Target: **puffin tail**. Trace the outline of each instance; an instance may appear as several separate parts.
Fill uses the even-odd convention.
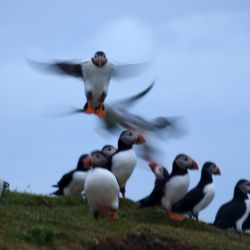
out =
[[[150,197],[148,196],[138,201],[140,208],[142,208],[151,207],[152,205],[150,203]]]
[[[51,195],[60,196],[64,195],[63,194],[62,190],[59,189],[54,192],[49,194]]]
[[[9,189],[10,184],[8,182],[4,181],[4,189]]]
[[[55,184],[51,186],[57,188],[58,186],[58,184]]]

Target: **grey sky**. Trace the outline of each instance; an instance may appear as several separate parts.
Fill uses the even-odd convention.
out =
[[[47,194],[54,190],[50,187],[67,171],[75,167],[80,154],[102,147],[106,143],[116,144],[117,139],[113,137],[104,138],[96,132],[96,117],[82,115],[63,118],[53,118],[54,115],[67,111],[70,106],[81,107],[84,103],[84,92],[82,82],[73,79],[41,74],[31,69],[27,63],[26,58],[42,61],[58,59],[89,59],[96,50],[104,50],[112,60],[120,62],[138,62],[154,58],[154,68],[142,76],[122,82],[111,82],[107,102],[131,95],[148,86],[152,79],[156,77],[156,84],[148,97],[131,110],[148,118],[152,118],[158,115],[183,115],[188,125],[189,134],[183,138],[158,144],[166,154],[162,162],[170,171],[173,158],[180,152],[186,153],[198,161],[200,168],[207,159],[216,162],[221,168],[222,176],[214,178],[217,189],[215,198],[211,206],[201,213],[201,219],[212,221],[218,207],[232,196],[233,187],[239,178],[250,178],[247,159],[250,148],[249,118],[250,104],[250,75],[249,71],[250,59],[250,1],[179,1],[127,1],[123,3],[115,1],[27,1],[1,0],[0,5],[0,70],[1,74],[0,95],[0,112],[1,116],[0,131],[0,175],[10,182],[12,189]],[[127,185],[127,196],[135,200],[149,193],[152,189],[154,178],[144,162],[139,161],[137,168]],[[191,172],[191,187],[196,184],[200,176],[200,172]]]

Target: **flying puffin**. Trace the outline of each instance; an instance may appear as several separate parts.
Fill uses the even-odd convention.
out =
[[[5,181],[0,177],[0,198],[2,194],[4,189],[9,189],[9,183]]]
[[[109,163],[109,167],[110,171],[114,174],[118,181],[123,198],[125,198],[125,186],[128,179],[131,175],[135,167],[137,162],[137,158],[134,150],[133,147],[134,144],[141,144],[145,143],[145,140],[143,136],[134,132],[129,130],[124,130],[120,135],[118,142],[118,147],[116,152],[110,159]]]
[[[52,185],[52,187],[55,187],[59,189],[51,194],[54,195],[80,195],[84,189],[84,183],[87,175],[90,168],[90,162],[87,154],[82,154],[84,155],[81,155],[78,161],[76,169],[73,170],[63,175],[56,185]]]
[[[244,179],[240,179],[237,183],[234,189],[234,194],[232,200],[222,205],[219,209],[216,215],[214,223],[215,226],[222,229],[234,228],[237,232],[242,232],[243,228],[242,227],[247,219],[250,213],[250,202],[248,198],[248,193],[250,193],[250,181]]]
[[[122,78],[130,76],[136,76],[149,63],[133,64],[122,64],[118,65],[111,62],[107,60],[105,53],[102,51],[97,51],[94,56],[90,60],[83,62],[78,63],[70,61],[59,61],[54,63],[48,64],[32,62],[32,65],[37,66],[42,69],[48,71],[53,71],[53,72],[70,76],[77,78],[82,78],[84,82],[85,86],[85,93],[87,100],[86,104],[84,105],[84,109],[85,113],[90,114],[95,113],[101,118],[105,118],[104,101],[108,93],[108,89],[111,78]]]
[[[155,180],[154,187],[153,191],[146,197],[138,201],[140,205],[141,208],[154,206],[161,205],[161,198],[163,197],[164,193],[164,189],[166,182],[169,177],[169,173],[167,169],[164,167],[155,162],[150,162],[149,165],[150,169],[151,169],[155,176]]]
[[[86,179],[84,189],[90,208],[94,218],[98,219],[100,217],[115,219],[119,216],[117,215],[119,203],[119,185],[116,178],[107,168],[108,161],[104,154],[100,151],[95,151],[90,154],[90,159],[92,167]]]
[[[200,211],[207,207],[212,201],[214,197],[215,193],[215,186],[213,182],[213,178],[212,175],[221,175],[221,171],[220,170],[216,164],[212,162],[207,162],[202,166],[201,176],[200,180],[196,187],[195,187],[188,192],[181,200],[172,206],[172,209],[174,212],[184,214],[189,213],[198,220],[198,216]]]

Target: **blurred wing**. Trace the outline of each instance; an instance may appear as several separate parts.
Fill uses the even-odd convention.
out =
[[[147,62],[143,63],[133,64],[121,64],[115,65],[113,72],[112,77],[116,79],[120,79],[124,78],[135,77],[145,71],[150,68],[149,67],[151,63]]]
[[[149,92],[153,87],[155,83],[154,80],[146,89],[140,92],[135,95],[119,101],[115,102],[114,105],[121,106],[126,106],[126,109],[130,106],[134,104],[137,101],[149,93]]]
[[[66,75],[74,77],[83,77],[83,74],[81,68],[81,63],[76,63],[65,61],[58,62],[52,63],[44,63],[36,62],[29,60],[30,65],[35,68],[44,72],[49,73],[59,74],[62,75]]]

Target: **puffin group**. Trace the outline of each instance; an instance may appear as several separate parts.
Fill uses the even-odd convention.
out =
[[[103,51],[97,51],[91,59],[83,62],[65,61],[59,61],[49,64],[32,62],[34,66],[46,71],[63,74],[84,80],[86,101],[84,107],[74,112],[97,115],[108,130],[113,131],[113,129],[122,128],[116,147],[108,144],[99,149],[81,155],[78,160],[76,168],[64,174],[53,187],[57,189],[51,194],[56,196],[65,195],[86,196],[91,212],[96,219],[103,218],[118,219],[120,193],[122,198],[126,200],[126,185],[128,180],[133,173],[137,163],[137,156],[133,146],[150,148],[144,133],[153,133],[174,126],[175,119],[159,117],[151,122],[139,116],[127,112],[127,107],[148,93],[153,84],[143,91],[113,106],[103,105],[108,92],[109,83],[112,78],[117,78],[135,76],[149,64],[145,63],[129,65],[125,64],[120,65],[110,62]],[[153,160],[154,156],[152,151],[145,150],[144,159],[155,176],[154,188],[151,193],[138,201],[138,209],[149,207],[160,206],[166,214],[169,220],[182,221],[187,217],[199,220],[199,213],[210,205],[215,196],[215,186],[213,180],[213,175],[221,175],[221,169],[213,162],[207,160],[202,167],[200,179],[197,185],[189,190],[190,181],[189,170],[199,170],[198,163],[188,155],[183,153],[177,155],[173,161],[171,172],[166,168]],[[242,179],[236,183],[232,200],[222,205],[217,212],[213,225],[222,229],[232,228],[238,232],[247,232],[250,228],[250,202],[247,197],[250,192],[250,181]],[[9,184],[0,178],[0,197],[3,190],[8,188]]]

